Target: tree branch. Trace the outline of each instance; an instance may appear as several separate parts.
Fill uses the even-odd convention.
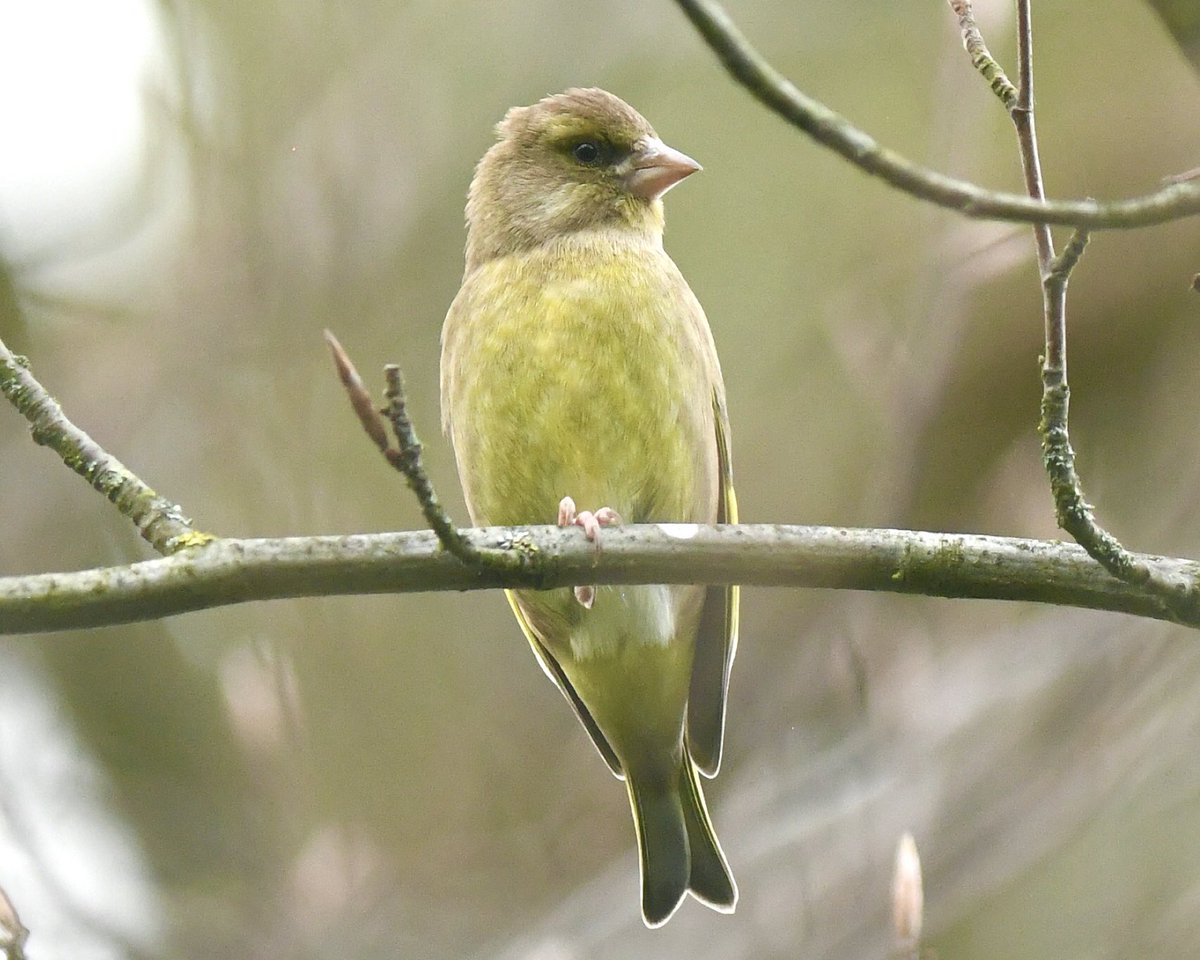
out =
[[[1067,373],[1067,291],[1070,275],[1084,253],[1088,240],[1088,228],[1078,227],[1060,257],[1056,252],[1049,223],[1034,223],[1035,245],[1043,295],[1044,349],[1041,364],[1043,391],[1039,432],[1042,440],[1043,464],[1049,478],[1058,524],[1112,575],[1131,583],[1144,585],[1170,605],[1186,606],[1195,601],[1189,593],[1195,586],[1185,586],[1160,574],[1153,564],[1137,558],[1096,521],[1092,506],[1086,501],[1068,434],[1069,392]],[[993,61],[975,24],[970,0],[948,0],[963,29],[964,44],[975,66],[1005,103],[1015,128],[1027,192],[1034,201],[1044,201],[1045,189],[1037,140],[1034,104],[1033,37],[1030,0],[1017,0],[1017,85],[1014,91],[998,64]]]
[[[921,166],[884,147],[827,106],[801,92],[752,47],[716,0],[675,0],[729,73],[772,111],[864,171],[909,194],[972,217],[1022,222],[1083,226],[1093,230],[1134,228],[1167,222],[1200,213],[1200,183],[1175,182],[1144,196],[1103,204],[1092,200],[1046,201],[1010,193],[986,190],[972,183],[952,178]]]
[[[112,502],[120,512],[134,522],[143,538],[159,553],[168,555],[184,548],[204,544],[213,538],[197,530],[180,506],[160,496],[66,417],[60,406],[31,373],[26,358],[15,355],[0,340],[0,391],[30,423],[33,440],[54,450],[67,465]]]
[[[906,531],[763,525],[709,527],[681,524],[651,524],[606,529],[604,550],[597,552],[578,530],[553,527],[469,529],[461,532],[478,548],[537,558],[542,561],[522,569],[468,568],[443,550],[433,532],[248,540],[222,539],[186,553],[130,565],[76,572],[0,578],[0,633],[48,631],[151,620],[185,612],[252,601],[299,597],[481,589],[514,586],[548,588],[587,584],[717,583],[866,590],[945,597],[1028,601],[1106,610],[1200,626],[1200,605],[1170,607],[1138,585],[1114,579],[1081,548],[1059,542]],[[1179,558],[1139,557],[1188,590],[1200,580],[1200,564]]]
[[[389,463],[405,477],[407,484],[418,500],[425,520],[446,550],[470,567],[520,568],[529,564],[529,558],[520,554],[480,550],[460,533],[443,507],[422,462],[422,446],[407,410],[407,402],[402,371],[397,364],[385,365],[385,406],[380,412],[374,408],[367,390],[351,359],[334,334],[327,329],[324,336],[332,354],[336,370],[364,430]],[[380,414],[386,414],[399,446],[391,446]]]
[[[1003,69],[994,58],[987,47],[976,22],[970,0],[949,0],[950,5],[958,18],[962,35],[963,45],[971,60],[972,65],[988,82],[992,90],[1010,112],[1015,107],[1018,97],[1018,91],[1009,80]]]

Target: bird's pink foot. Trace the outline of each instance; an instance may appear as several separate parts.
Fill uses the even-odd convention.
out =
[[[557,525],[561,527],[573,525],[577,517],[577,511],[575,501],[569,496],[564,496],[559,503],[558,510]]]
[[[564,496],[559,505],[557,522],[560,527],[571,526],[581,526],[588,540],[593,542],[598,550],[600,546],[600,533],[603,526],[619,525],[622,521],[620,515],[610,507],[602,507],[595,511],[577,511],[576,504],[570,496]],[[591,585],[574,587],[574,594],[578,602],[588,610],[592,607],[595,597],[595,587]]]
[[[557,524],[561,527],[570,526],[579,526],[584,530],[585,536],[599,547],[601,527],[620,525],[622,520],[619,514],[610,507],[602,507],[595,511],[577,511],[575,501],[569,496],[564,496],[559,504]]]

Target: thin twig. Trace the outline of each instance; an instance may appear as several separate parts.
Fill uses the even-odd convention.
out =
[[[1113,575],[1130,582],[1144,583],[1152,577],[1150,566],[1137,563],[1114,536],[1101,527],[1085,497],[1075,463],[1075,455],[1069,439],[1069,387],[1067,369],[1067,289],[1071,273],[1085,249],[1088,238],[1086,231],[1078,227],[1062,259],[1056,256],[1050,225],[1042,223],[1033,226],[1043,296],[1044,316],[1044,350],[1042,360],[1043,393],[1039,429],[1042,440],[1044,466],[1049,476],[1058,524]],[[1034,105],[1033,34],[1030,0],[1017,0],[1017,42],[1018,86],[1017,99],[1010,113],[1016,131],[1027,190],[1031,197],[1041,200],[1046,195],[1037,139]]]
[[[742,584],[756,586],[849,589],[929,596],[1035,602],[1125,613],[1200,627],[1200,603],[1170,608],[1143,587],[1114,578],[1080,547],[1062,542],[910,531],[751,524],[711,527],[688,524],[648,524],[608,528],[601,552],[575,530],[550,526],[472,529],[461,532],[477,550],[521,558],[508,566],[467,567],[444,550],[432,531],[265,540],[222,538],[202,550],[115,568],[0,578],[0,634],[60,630],[157,619],[194,610],[281,598],[523,587],[569,587],[582,584]],[[1181,593],[1199,582],[1200,564],[1190,560],[1137,556],[1180,584]]]
[[[484,558],[479,550],[461,535],[442,506],[422,463],[422,447],[408,413],[402,372],[397,364],[387,364],[384,369],[386,386],[385,397],[388,402],[385,412],[391,423],[400,449],[390,448],[384,451],[389,461],[404,475],[409,486],[417,498],[427,523],[447,550],[467,565],[478,565]]]
[[[970,182],[955,179],[925,168],[884,147],[827,106],[801,92],[752,47],[716,0],[675,0],[728,71],[770,110],[863,170],[916,197],[973,217],[1024,222],[1087,226],[1093,230],[1140,227],[1171,221],[1200,213],[1200,184],[1193,182],[1173,183],[1145,196],[1104,204],[1092,200],[1044,201],[1010,193],[986,190]]]
[[[1078,228],[1073,234],[1061,253],[1052,259],[1047,270],[1047,275],[1059,278],[1065,282],[1081,258],[1087,247],[1090,237],[1090,232],[1085,228]]]
[[[1017,97],[1009,112],[1016,131],[1027,194],[1039,202],[1045,199],[1044,182],[1037,143],[1034,104],[1031,15],[1028,0],[1017,0],[1018,38],[1017,50],[1018,64]],[[1040,275],[1044,281],[1055,254],[1051,229],[1049,223],[1041,222],[1033,226]],[[1050,329],[1051,310],[1046,311],[1047,324],[1046,332],[1047,362],[1058,362],[1058,354],[1062,354],[1065,374],[1065,352],[1061,351],[1059,341],[1065,340],[1065,307],[1061,329]],[[1076,229],[1087,224],[1075,223]]]
[[[401,472],[419,502],[425,520],[446,551],[469,567],[480,568],[494,566],[504,569],[529,566],[528,561],[519,554],[480,550],[457,529],[443,507],[422,462],[422,447],[408,412],[402,372],[396,364],[385,365],[386,408],[377,412],[353,363],[333,333],[326,329],[324,336],[330,348],[339,377],[364,430],[394,468]],[[381,413],[390,421],[398,446],[393,446],[388,439]]]
[[[369,393],[355,367],[336,337],[330,330],[326,329],[323,335],[331,351],[337,372],[350,400],[353,409],[368,436],[382,452],[386,453],[390,446],[384,420],[374,405]]]
[[[1200,180],[1200,167],[1196,167],[1185,171],[1167,176],[1163,178],[1165,183],[1179,183]]]
[[[1043,297],[1044,325],[1044,348],[1041,364],[1043,390],[1039,431],[1042,440],[1043,462],[1052,487],[1057,523],[1111,574],[1129,583],[1146,586],[1171,609],[1190,605],[1193,586],[1165,579],[1155,569],[1153,563],[1132,554],[1096,521],[1092,507],[1086,500],[1075,464],[1075,455],[1068,436],[1069,390],[1067,374],[1066,299],[1070,274],[1082,256],[1088,241],[1088,226],[1079,224],[1061,256],[1056,256],[1050,224],[1041,221],[1033,226]],[[1017,88],[1011,101],[1004,97],[1016,132],[1027,194],[1039,202],[1046,198],[1037,139],[1034,106],[1033,38],[1030,0],[1017,0]],[[968,25],[973,36],[966,49],[987,50],[973,17],[970,0],[948,0],[967,36]],[[982,71],[995,90],[995,81]]]
[[[1068,429],[1070,392],[1066,372],[1066,293],[1071,271],[1080,258],[1087,243],[1087,231],[1077,230],[1060,255],[1052,257],[1043,275],[1044,307],[1046,318],[1046,342],[1041,371],[1043,386],[1039,432],[1042,441],[1043,463],[1050,481],[1058,524],[1114,576],[1131,583],[1145,585],[1171,604],[1186,602],[1186,587],[1166,580],[1156,573],[1153,564],[1135,556],[1097,522],[1092,505],[1087,502],[1076,467]]]
[[[116,458],[109,454],[85,432],[71,422],[57,403],[30,371],[27,359],[14,354],[0,340],[0,391],[30,423],[32,440],[55,451],[67,465],[110,501],[136,525],[142,537],[160,554],[168,555],[185,548],[205,544],[213,539],[212,535],[198,531],[179,505],[161,497]]]
[[[1015,106],[1017,99],[1017,90],[1009,80],[1004,71],[989,51],[978,27],[970,0],[948,0],[958,18],[962,35],[963,45],[969,56],[972,64],[988,82],[990,87],[1009,111]]]

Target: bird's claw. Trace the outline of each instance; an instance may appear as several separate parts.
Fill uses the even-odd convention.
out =
[[[596,549],[600,550],[600,539],[601,529],[605,526],[621,525],[622,521],[621,517],[613,508],[605,506],[593,511],[577,511],[575,501],[569,496],[564,496],[559,504],[557,522],[559,527],[578,526],[582,528],[587,539],[595,544]],[[574,586],[575,599],[586,609],[591,609],[595,598],[595,587],[591,585]]]
[[[588,540],[599,546],[601,527],[620,525],[623,519],[613,508],[605,506],[595,511],[577,511],[575,501],[569,496],[564,496],[559,504],[557,524],[561,527],[578,526],[582,528]]]

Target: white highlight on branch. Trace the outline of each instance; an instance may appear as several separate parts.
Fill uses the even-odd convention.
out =
[[[690,523],[661,523],[656,525],[661,532],[670,537],[681,540],[689,540],[695,538],[702,527],[698,524]]]

